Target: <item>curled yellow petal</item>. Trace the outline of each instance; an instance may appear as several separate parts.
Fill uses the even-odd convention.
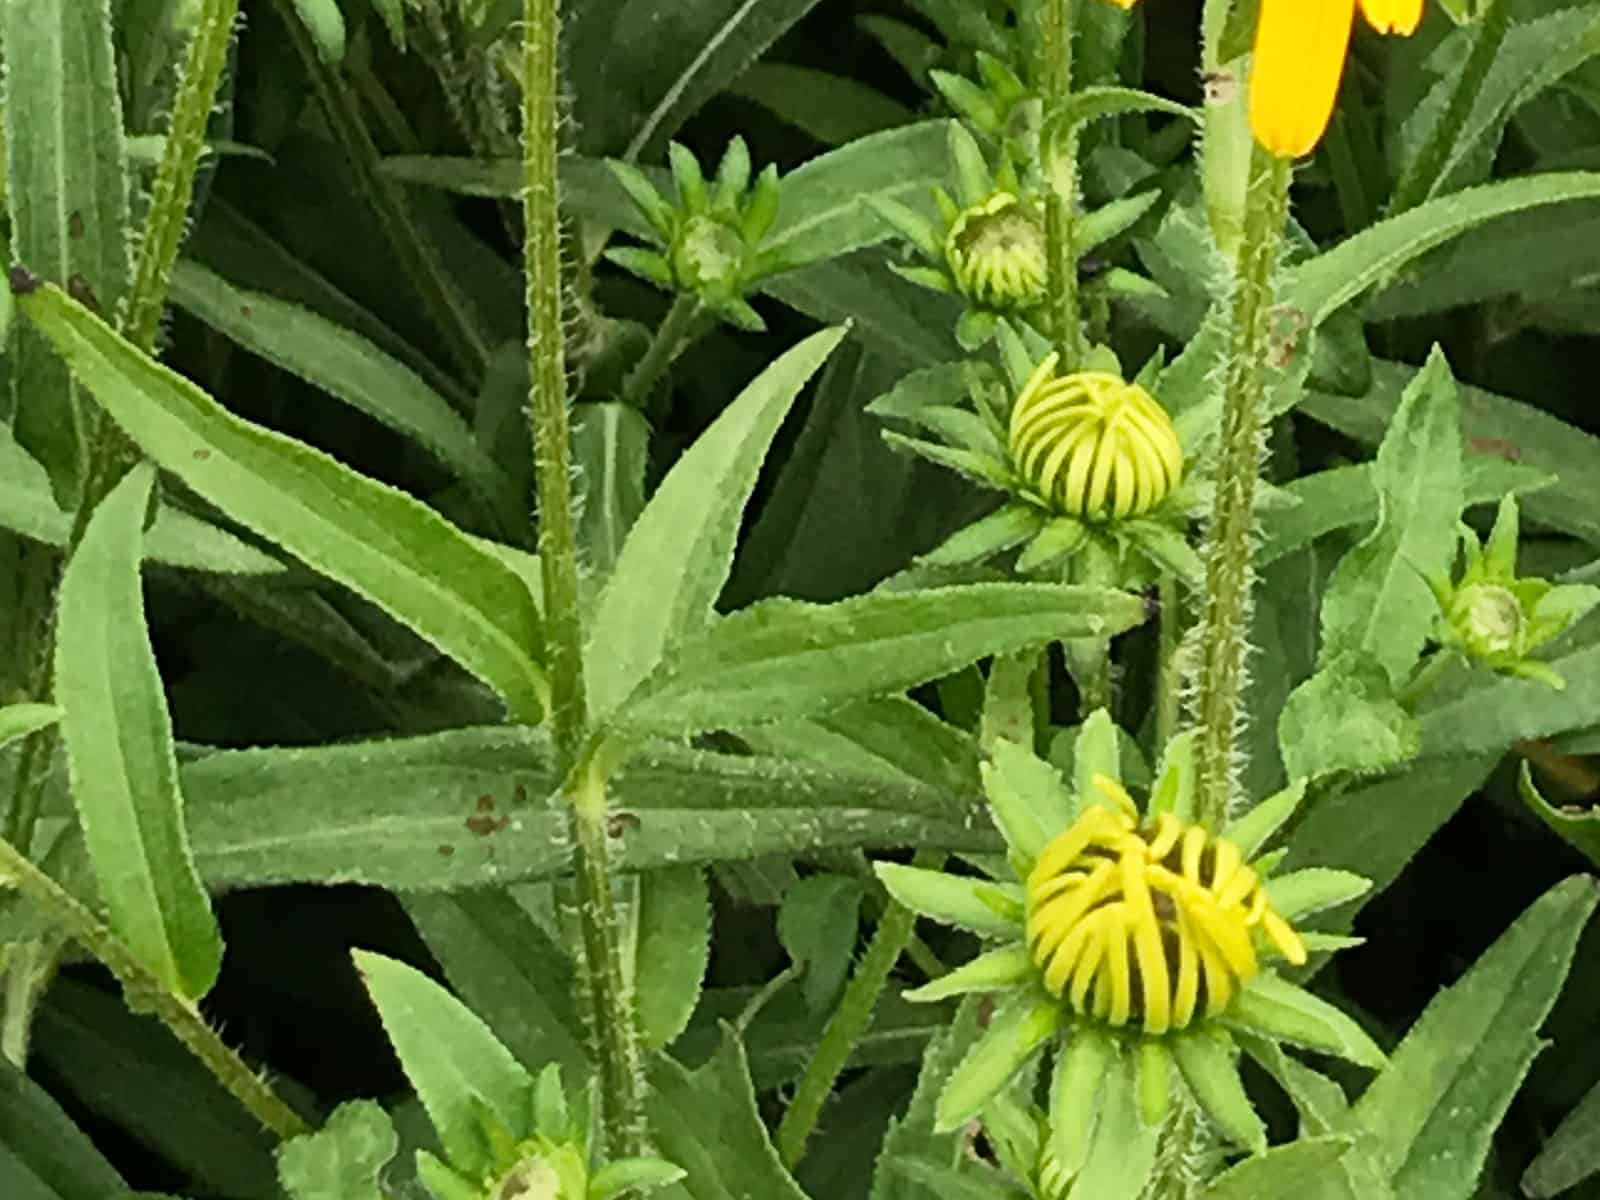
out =
[[[1331,117],[1351,33],[1355,0],[1261,0],[1250,80],[1250,120],[1255,139],[1274,156],[1293,159],[1309,152],[1320,139]],[[1386,11],[1404,6],[1411,0],[1362,0]]]
[[[1420,22],[1423,10],[1423,0],[1360,0],[1360,5],[1364,16],[1373,29],[1381,33],[1389,33],[1409,36],[1414,32]]]

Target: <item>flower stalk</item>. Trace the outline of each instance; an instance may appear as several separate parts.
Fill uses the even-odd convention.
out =
[[[1058,138],[1046,138],[1047,181],[1045,212],[1047,268],[1047,325],[1066,372],[1079,369],[1083,353],[1074,233],[1074,206],[1076,201],[1078,136],[1075,130],[1062,130]],[[1072,0],[1045,0],[1041,17],[1041,78],[1046,131],[1060,125],[1054,118],[1064,112],[1071,98],[1073,62]]]
[[[1197,637],[1195,719],[1197,727],[1198,820],[1218,829],[1229,816],[1236,771],[1253,581],[1253,504],[1264,449],[1263,417],[1275,275],[1287,216],[1291,165],[1288,159],[1257,153],[1236,271],[1227,362],[1225,366],[1221,443],[1205,566],[1205,591]]]
[[[583,666],[576,529],[571,484],[570,434],[562,309],[561,256],[557,181],[559,0],[524,0],[523,116],[525,271],[532,432],[539,517],[539,546],[549,641],[552,732],[570,818],[581,934],[580,1008],[588,1017],[590,1050],[599,1070],[605,1151],[615,1158],[643,1154],[646,1141],[637,1025],[623,961],[608,854],[606,772],[598,755],[582,753],[589,732]]]

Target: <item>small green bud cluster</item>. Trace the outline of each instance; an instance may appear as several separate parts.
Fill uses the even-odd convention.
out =
[[[745,297],[756,283],[788,266],[775,255],[763,252],[760,246],[778,217],[779,175],[772,164],[752,179],[752,162],[743,138],[735,137],[728,145],[714,178],[708,181],[693,153],[675,142],[668,148],[676,198],[669,202],[636,166],[615,160],[607,164],[649,226],[645,236],[656,248],[624,247],[606,250],[606,259],[668,291],[697,296],[706,307],[739,328],[759,332],[766,325]]]
[[[1541,578],[1517,578],[1515,564],[1520,522],[1514,495],[1504,497],[1487,542],[1482,544],[1470,528],[1462,527],[1459,540],[1465,569],[1457,582],[1439,576],[1428,580],[1440,609],[1433,636],[1442,646],[1494,671],[1539,681],[1560,690],[1566,683],[1552,667],[1531,657],[1533,653],[1565,632],[1600,601],[1600,588],[1589,585],[1557,585]]]

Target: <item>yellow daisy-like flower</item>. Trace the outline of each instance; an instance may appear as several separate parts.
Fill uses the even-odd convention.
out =
[[[1226,1010],[1240,986],[1261,970],[1251,933],[1258,927],[1284,959],[1299,966],[1307,959],[1303,940],[1271,905],[1258,872],[1246,864],[1237,846],[1167,812],[1142,829],[1134,802],[1117,782],[1096,774],[1092,783],[1108,803],[1094,803],[1042,852],[1027,881],[1027,944],[1047,992],[1063,998],[1073,1009],[1118,1028],[1138,1021],[1150,1035],[1185,1028],[1199,1017],[1216,1017]]]
[[[1308,153],[1320,139],[1331,117],[1351,35],[1356,0],[1261,0],[1250,81],[1250,120],[1257,142],[1279,158],[1296,158]],[[1366,20],[1377,32],[1410,35],[1420,22],[1424,0],[1358,0]]]

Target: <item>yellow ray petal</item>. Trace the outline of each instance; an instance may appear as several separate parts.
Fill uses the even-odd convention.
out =
[[[1332,112],[1350,36],[1355,0],[1261,0],[1250,83],[1250,120],[1256,141],[1279,158],[1296,158],[1308,153],[1322,136]],[[1373,0],[1389,8],[1409,0]]]
[[[1368,23],[1379,33],[1393,33],[1408,36],[1414,32],[1420,22],[1423,10],[1423,0],[1360,0],[1361,9]]]

